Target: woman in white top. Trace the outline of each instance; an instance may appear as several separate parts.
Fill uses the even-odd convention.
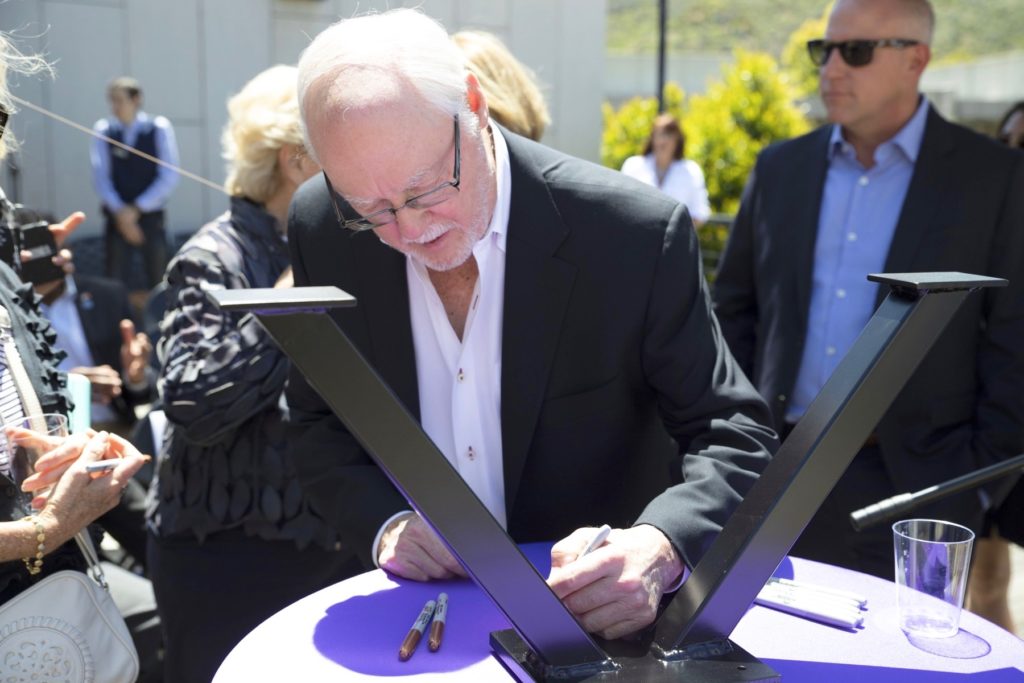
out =
[[[642,155],[628,157],[620,170],[625,174],[657,188],[686,206],[696,226],[703,224],[711,215],[704,175],[696,162],[684,158],[685,137],[676,118],[669,114],[661,114],[655,119],[650,137]]]

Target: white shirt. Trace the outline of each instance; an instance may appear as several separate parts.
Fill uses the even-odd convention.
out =
[[[489,129],[494,139],[496,199],[491,221],[486,232],[472,249],[479,271],[461,342],[455,333],[425,267],[411,257],[406,258],[408,294],[418,384],[421,426],[502,527],[507,527],[504,491],[502,437],[500,413],[503,311],[506,244],[511,188],[510,166],[506,143],[495,125]],[[371,553],[375,563],[381,535],[396,515],[382,525],[373,543]]]
[[[710,217],[711,213],[704,176],[698,164],[690,159],[680,159],[671,163],[660,186],[658,180],[656,165],[653,154],[643,156],[634,156],[627,158],[622,167],[622,173],[656,188],[685,205],[694,220],[705,221]]]

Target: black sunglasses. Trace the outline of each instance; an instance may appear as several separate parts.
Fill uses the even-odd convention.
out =
[[[7,110],[2,106],[0,106],[0,139],[2,139],[6,126],[9,116]]]
[[[872,61],[875,47],[890,47],[901,49],[919,44],[919,41],[910,39],[849,40],[845,41],[830,41],[822,39],[807,41],[807,47],[810,58],[814,65],[820,67],[826,63],[833,49],[838,49],[839,53],[848,66],[859,67],[867,65]]]

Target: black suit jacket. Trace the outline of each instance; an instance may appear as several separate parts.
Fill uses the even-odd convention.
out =
[[[75,302],[87,343],[95,365],[108,365],[123,374],[121,355],[122,340],[119,326],[122,319],[135,319],[125,286],[118,280],[75,273],[73,277],[77,291]],[[133,390],[125,385],[122,394],[112,402],[111,406],[128,425],[135,421],[134,406],[152,400],[155,393],[153,373],[147,370],[146,386]]]
[[[968,298],[876,428],[890,477],[899,491],[913,491],[1021,452],[1024,437],[1024,155],[949,122],[930,109],[918,158],[885,263],[886,272],[958,271],[1008,278],[1007,289],[987,289]],[[812,285],[814,250],[827,163],[827,147],[831,128],[827,125],[808,135],[770,147],[759,156],[718,268],[714,294],[715,309],[733,353],[772,408],[777,425],[781,425],[798,374],[806,332]],[[877,302],[888,292],[879,287]]]
[[[584,525],[649,523],[664,531],[689,565],[695,563],[764,467],[776,442],[764,403],[731,358],[712,314],[692,224],[682,205],[622,175],[558,153],[505,132],[511,159],[511,207],[508,228],[502,347],[501,409],[504,480],[509,534],[518,542],[559,538]],[[292,203],[289,240],[296,284],[336,285],[358,297],[359,306],[332,315],[414,415],[419,413],[418,394],[404,256],[383,245],[373,234],[349,234],[338,226],[321,177],[303,186]],[[294,369],[287,393],[293,427],[291,451],[313,504],[341,531],[346,542],[367,563],[374,534],[389,516],[409,506]]]

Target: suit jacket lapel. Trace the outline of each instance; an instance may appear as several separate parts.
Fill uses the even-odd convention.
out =
[[[948,125],[930,106],[925,128],[912,176],[885,263],[885,272],[891,273],[910,272],[914,270],[914,263],[928,262],[929,243],[923,239],[930,227],[936,223],[933,218],[941,202],[936,200],[948,192],[956,170],[946,158],[953,148],[953,144]],[[876,298],[876,308],[887,293],[887,288],[879,286]]]
[[[828,145],[831,133],[831,126],[824,126],[809,141],[810,146],[808,162],[793,169],[787,185],[794,193],[787,202],[794,206],[794,238],[791,247],[795,256],[794,263],[799,264],[793,273],[796,280],[796,303],[802,325],[799,338],[806,337],[806,326],[810,303],[814,266],[814,255],[820,217],[821,204],[828,167]],[[809,198],[806,193],[808,188],[814,188],[814,193]]]
[[[530,155],[528,144],[505,132],[510,155],[512,199],[508,226],[502,342],[501,415],[506,510],[511,514],[542,403],[576,272],[576,267],[558,258],[555,252],[568,233],[550,194],[541,169]]]
[[[409,308],[405,257],[382,243],[372,234],[347,237],[357,242],[352,251],[352,267],[359,285],[357,299],[365,317],[374,363],[378,372],[413,415],[419,418],[419,396]]]

